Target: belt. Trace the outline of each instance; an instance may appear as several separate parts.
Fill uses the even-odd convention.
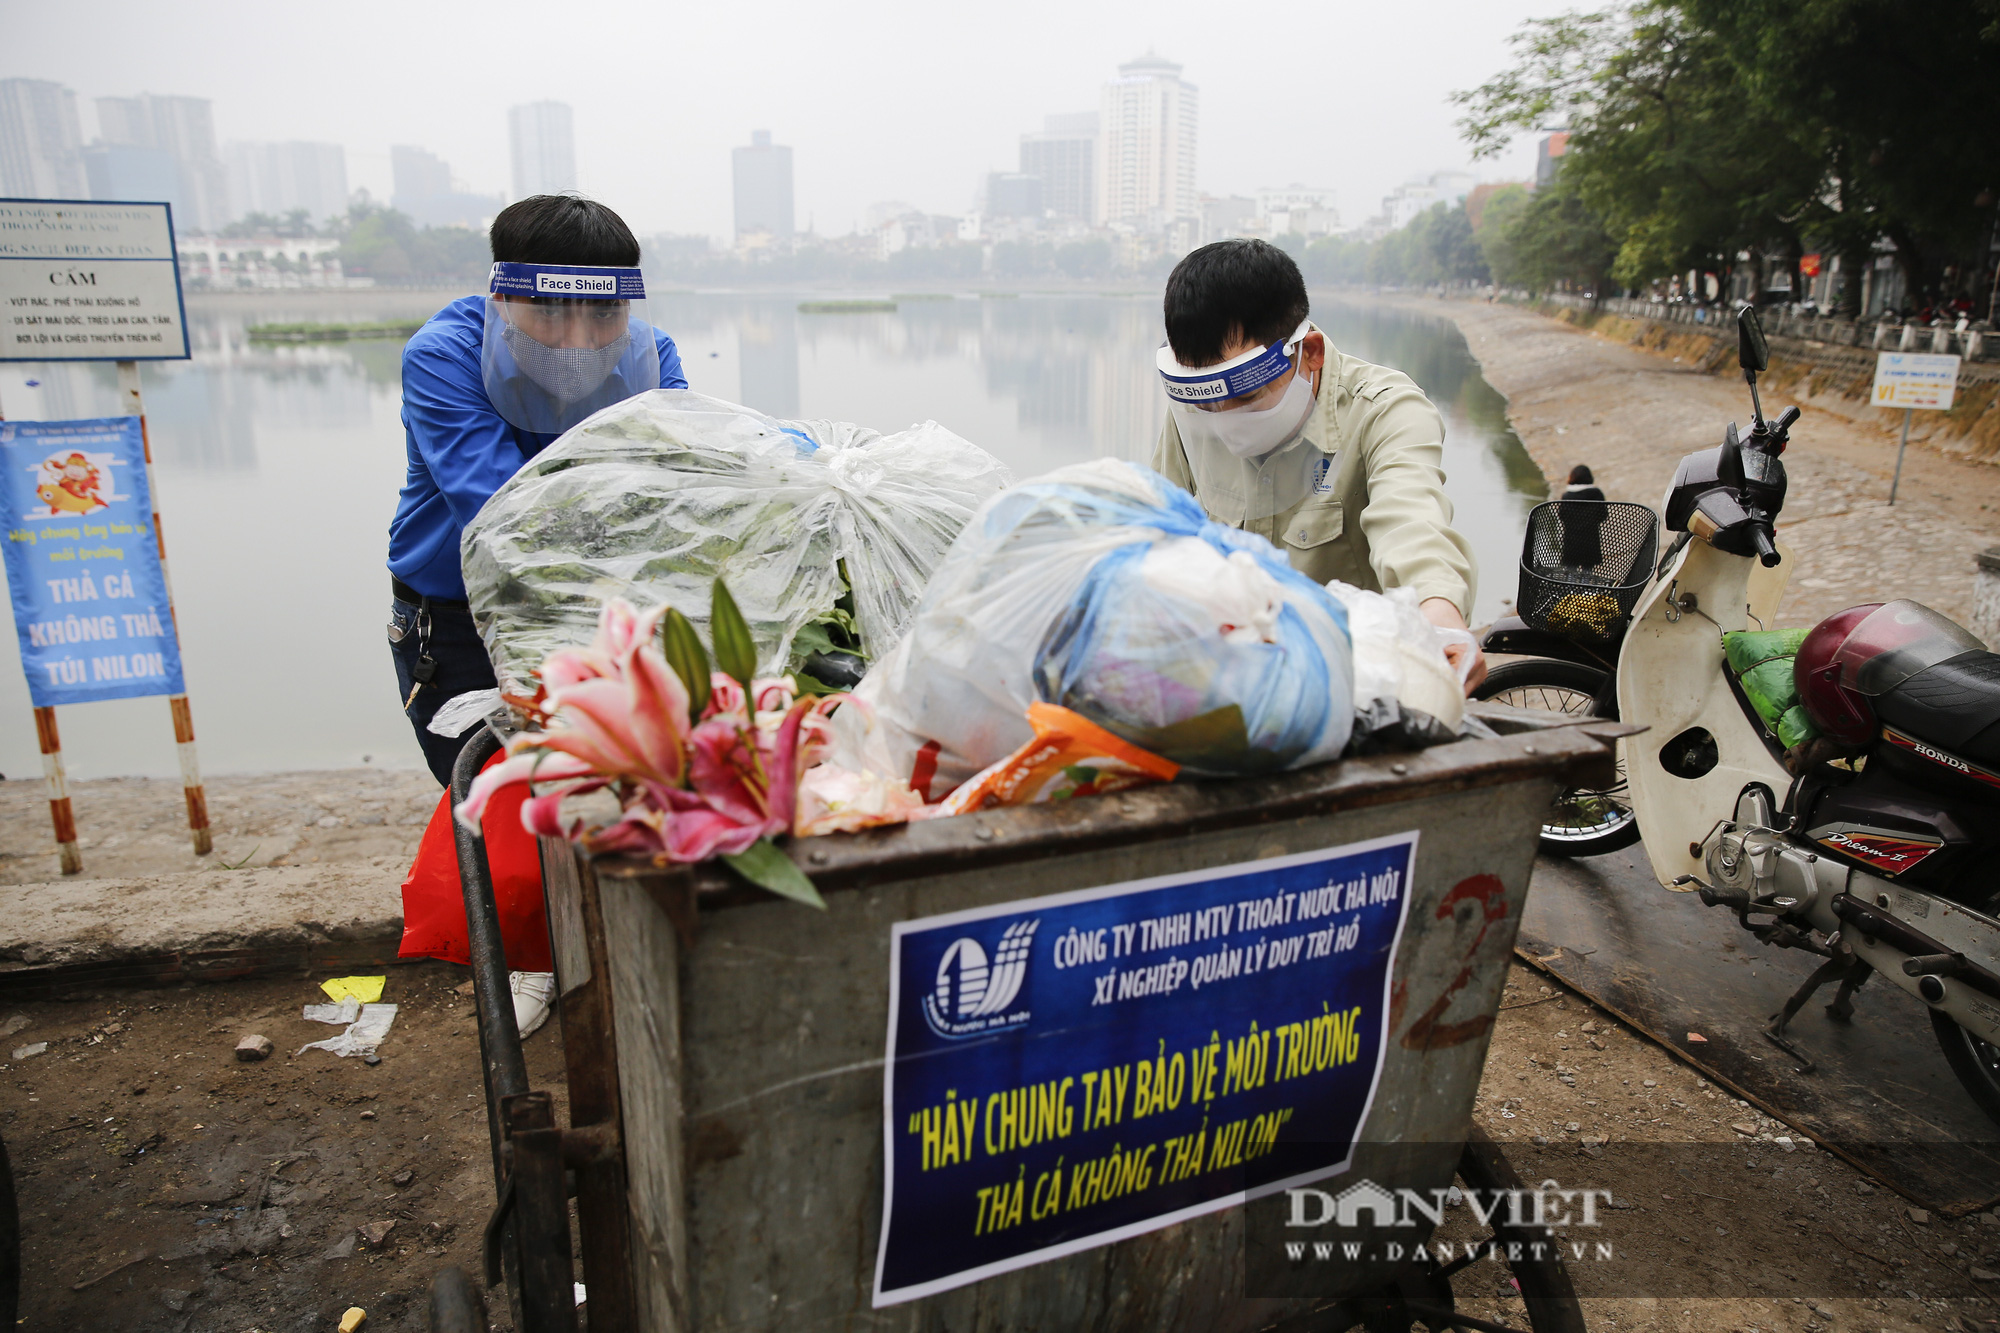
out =
[[[426,608],[453,609],[461,609],[470,610],[468,601],[427,597],[392,575],[392,591],[395,598],[406,603]]]

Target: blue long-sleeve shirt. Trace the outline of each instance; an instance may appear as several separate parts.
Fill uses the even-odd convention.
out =
[[[488,499],[526,462],[559,437],[520,429],[504,420],[488,400],[481,369],[486,297],[472,296],[453,301],[429,320],[407,343],[401,365],[408,472],[390,528],[388,567],[396,578],[427,597],[462,601],[466,596],[460,569],[460,534]],[[661,388],[688,388],[680,358],[672,338],[656,329]]]

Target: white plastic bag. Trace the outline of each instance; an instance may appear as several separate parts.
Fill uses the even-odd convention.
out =
[[[900,636],[933,569],[979,504],[1008,484],[1006,468],[983,450],[930,421],[887,437],[847,422],[783,421],[687,390],[658,390],[632,397],[589,418],[521,468],[487,503],[464,532],[461,561],[471,607],[504,691],[532,693],[531,675],[550,651],[590,642],[603,599],[617,595],[640,607],[674,604],[706,635],[712,580],[722,574],[753,632],[762,674],[784,673],[801,628],[830,614],[843,591],[838,565],[845,561],[863,652],[879,656]]]
[[[1350,736],[1353,690],[1344,611],[1324,589],[1296,572],[1270,542],[1209,521],[1193,498],[1155,473],[1129,463],[1102,459],[1061,469],[994,497],[969,522],[932,579],[906,638],[867,674],[857,693],[873,708],[836,713],[844,765],[904,777],[934,800],[1030,739],[1026,708],[1036,699],[1062,705],[1194,774],[1225,775],[1303,766],[1337,757]]]
[[[1444,655],[1445,634],[1424,617],[1415,590],[1401,587],[1380,594],[1334,580],[1326,588],[1346,609],[1354,656],[1355,714],[1354,742],[1357,753],[1408,748],[1451,740],[1459,733],[1464,715],[1463,677]]]

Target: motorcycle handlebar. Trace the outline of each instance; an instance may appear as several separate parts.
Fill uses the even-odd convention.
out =
[[[1766,567],[1773,567],[1780,563],[1781,557],[1774,545],[1768,524],[1758,523],[1750,528],[1752,540],[1757,549],[1761,564]]]

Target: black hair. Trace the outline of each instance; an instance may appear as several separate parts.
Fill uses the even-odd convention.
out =
[[[1575,485],[1594,485],[1594,479],[1589,466],[1579,464],[1571,469],[1568,480],[1568,484]]]
[[[494,219],[489,233],[493,261],[585,266],[634,267],[640,263],[640,245],[629,228],[615,212],[599,202],[571,195],[541,195],[525,198],[504,208]]]
[[[1194,367],[1222,361],[1224,348],[1234,337],[1265,345],[1289,337],[1308,316],[1309,306],[1304,280],[1296,263],[1284,250],[1258,239],[1227,239],[1191,251],[1174,267],[1165,287],[1164,318],[1169,344],[1180,363]]]

